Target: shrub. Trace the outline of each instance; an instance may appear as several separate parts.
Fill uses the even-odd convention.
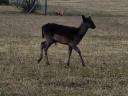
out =
[[[39,0],[23,0],[21,7],[23,8],[23,12],[28,13],[30,13],[34,11],[35,10],[38,3],[36,2]]]
[[[0,0],[0,5],[3,4],[9,5],[9,0]]]

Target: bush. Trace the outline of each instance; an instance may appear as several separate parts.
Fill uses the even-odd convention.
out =
[[[0,5],[3,4],[9,5],[9,0],[0,0]]]
[[[23,12],[28,13],[30,13],[34,11],[35,10],[38,3],[36,2],[39,0],[23,0],[21,8],[22,7],[23,8]]]

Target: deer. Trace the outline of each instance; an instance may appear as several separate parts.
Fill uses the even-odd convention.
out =
[[[74,50],[78,53],[81,60],[82,65],[84,68],[85,64],[85,63],[82,57],[81,52],[79,48],[77,46],[80,42],[84,36],[87,32],[89,28],[91,29],[95,29],[96,27],[96,26],[93,21],[91,17],[92,16],[86,16],[86,18],[83,14],[82,17],[82,22],[79,27],[75,27],[69,26],[61,25],[54,23],[48,23],[42,26],[42,38],[45,38],[45,41],[42,41],[41,44],[41,51],[40,56],[38,60],[38,63],[40,63],[40,62],[43,58],[43,50],[44,50],[46,62],[47,65],[50,65],[48,58],[48,56],[47,52],[49,47],[53,44],[54,44],[58,43],[63,44],[68,46],[68,55],[67,66],[70,66],[70,59],[72,52],[72,50]]]

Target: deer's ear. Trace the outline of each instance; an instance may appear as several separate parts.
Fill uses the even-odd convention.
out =
[[[87,20],[86,19],[84,15],[82,15],[82,16],[83,21]]]

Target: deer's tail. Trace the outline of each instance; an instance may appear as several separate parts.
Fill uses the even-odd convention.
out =
[[[42,38],[44,38],[44,31],[43,33],[44,29],[44,26],[42,26]]]

